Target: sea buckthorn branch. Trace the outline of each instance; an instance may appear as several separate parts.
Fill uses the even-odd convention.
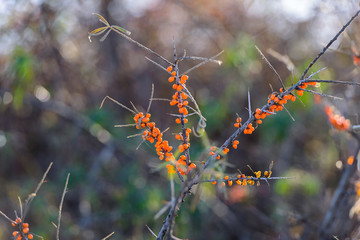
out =
[[[214,178],[216,179],[201,180],[197,182],[194,183],[195,186],[195,184],[204,183],[211,183],[214,185],[218,184],[218,183],[222,184],[220,186],[225,186],[225,184],[223,184],[227,182],[229,186],[232,186],[234,182],[239,185],[244,185],[242,186],[250,185],[254,185],[255,181],[263,181],[268,182],[268,180],[273,180],[294,179],[291,177],[262,177],[246,176],[242,174],[242,175],[236,177],[232,177],[226,176],[222,179]]]
[[[358,15],[359,15],[360,11],[359,9],[352,17],[340,30],[335,36],[322,50],[313,60],[308,66],[303,73],[300,79],[305,79],[306,74],[307,74],[310,69],[317,61],[337,39],[345,30]]]
[[[317,72],[306,77],[307,74],[310,69],[316,62],[327,50],[337,39],[340,35],[360,13],[359,9],[352,17],[340,30],[329,42],[322,50],[312,61],[305,70],[297,83],[292,85],[289,89],[285,90],[285,88],[280,89],[280,93],[272,93],[270,98],[267,104],[262,107],[261,109],[257,109],[258,113],[251,115],[246,122],[235,131],[224,143],[219,149],[216,153],[209,157],[205,164],[204,169],[205,169],[214,161],[218,158],[220,152],[224,152],[224,149],[227,154],[229,145],[239,137],[242,131],[245,134],[251,134],[255,130],[252,124],[257,120],[263,119],[270,114],[269,112],[280,111],[285,107],[283,106],[288,100],[295,101],[296,96],[291,92],[296,91],[299,96],[302,96],[304,91],[308,85],[315,85],[320,82],[327,83],[332,83],[347,84],[348,82],[328,80],[321,80],[311,79]],[[348,85],[355,85],[359,86],[360,84],[352,83]],[[256,114],[258,114],[260,118],[256,118]],[[263,55],[259,49],[259,53],[263,56]],[[278,77],[282,84],[281,78]],[[270,67],[271,65],[269,62],[268,64]],[[265,60],[267,58],[263,57]]]
[[[187,185],[183,187],[178,196],[178,201],[175,202],[175,206],[170,210],[162,229],[161,229],[158,239],[164,239],[159,237],[164,236],[165,232],[172,234],[172,222],[177,211],[178,207],[176,204],[181,204],[186,195],[193,185],[197,184],[203,172],[215,159],[219,159],[220,153],[227,154],[229,151],[229,145],[234,143],[241,133],[250,134],[255,130],[252,125],[256,120],[258,125],[262,123],[258,121],[263,119],[267,116],[272,114],[276,111],[281,111],[288,100],[295,101],[296,97],[293,93],[295,90],[299,96],[303,96],[303,91],[310,85],[316,85],[317,81],[310,78],[314,76],[314,74],[312,74],[306,78],[304,78],[311,67],[337,38],[353,20],[359,13],[359,10],[338,33],[311,63],[306,69],[299,81],[284,91],[285,88],[280,89],[280,93],[271,93],[268,103],[261,108],[256,109],[256,112],[251,114],[246,122],[240,125],[240,120],[238,128],[224,143],[218,150],[218,151],[210,156],[206,162],[202,171],[198,171],[193,177],[191,182],[190,180]],[[318,82],[335,83],[340,83],[344,84],[346,83],[339,81],[326,80]],[[251,111],[251,106],[249,102],[249,114]],[[351,85],[357,85],[356,83]]]
[[[32,240],[35,234],[31,233],[29,227],[29,223],[25,223],[24,221],[27,214],[30,208],[30,205],[32,201],[36,196],[42,185],[45,181],[47,175],[51,168],[53,164],[52,161],[49,166],[43,175],[34,192],[30,194],[29,195],[25,201],[23,205],[20,197],[18,197],[19,201],[20,212],[20,216],[18,216],[16,209],[15,212],[15,220],[13,220],[6,215],[6,214],[1,211],[0,210],[0,214],[10,221],[11,225],[16,228],[16,230],[12,232],[13,240]]]
[[[186,124],[188,121],[187,117],[188,113],[187,107],[188,103],[187,99],[188,95],[182,91],[189,77],[187,75],[183,75],[179,76],[179,62],[182,60],[176,59],[176,54],[174,54],[175,60],[175,65],[174,72],[172,67],[170,65],[167,69],[169,73],[170,71],[172,75],[168,80],[171,84],[175,79],[175,82],[172,87],[172,88],[176,90],[175,94],[171,97],[174,99],[170,102],[171,107],[175,105],[178,107],[178,111],[180,115],[180,118],[176,118],[176,123],[181,125],[181,134],[176,135],[176,139],[182,141],[183,143],[179,145],[178,149],[181,153],[184,152],[184,155],[180,155],[180,159],[186,161],[186,167],[190,167],[190,143],[189,141],[191,130],[190,128],[186,128]],[[196,168],[196,165],[192,163],[192,168]]]
[[[219,159],[220,153],[225,154],[229,152],[229,146],[232,145],[235,149],[239,143],[237,139],[241,133],[250,134],[254,131],[257,126],[261,124],[263,119],[267,116],[275,114],[275,112],[283,110],[288,100],[295,101],[296,97],[293,92],[296,91],[297,95],[302,96],[305,89],[310,85],[316,85],[317,82],[339,83],[331,80],[322,80],[318,81],[311,78],[317,73],[305,77],[310,69],[315,63],[326,51],[330,46],[346,28],[357,16],[360,11],[358,11],[342,28],[330,42],[323,49],[314,59],[305,70],[302,76],[298,82],[287,89],[283,86],[279,92],[274,92],[269,96],[268,103],[261,108],[257,108],[255,112],[251,112],[250,97],[249,98],[249,118],[242,124],[240,120],[236,122],[237,126],[237,130],[226,140],[222,146],[207,159],[203,167],[197,170],[194,174],[188,175],[186,180],[183,183],[174,202],[171,205],[169,212],[159,233],[156,239],[162,239],[166,238],[173,239],[173,228],[176,215],[184,199],[194,185],[201,182],[203,174],[216,159]],[[190,146],[189,145],[183,146],[189,142],[186,133],[185,120],[188,115],[187,107],[182,104],[186,101],[181,93],[188,95],[182,90],[186,89],[185,83],[187,79],[182,79],[183,75],[179,74],[179,62],[187,57],[185,51],[183,58],[177,59],[175,45],[174,41],[174,56],[175,62],[171,64],[168,60],[161,58],[170,65],[167,70],[171,75],[168,82],[176,81],[172,88],[176,90],[170,105],[178,105],[180,116],[176,121],[181,127],[182,131],[179,138],[184,143],[179,146],[179,150],[184,150],[185,154],[182,160],[185,162],[185,166],[190,166],[190,156],[186,154]],[[139,117],[140,121],[136,126],[140,128],[148,127],[146,121],[144,127],[142,117]],[[114,30],[129,40],[141,46],[143,46],[122,33]],[[227,181],[240,181],[240,178],[228,178]],[[245,177],[241,176],[246,182],[253,179],[244,179]],[[145,139],[148,139],[148,133],[145,133]],[[162,148],[159,155],[163,154],[164,149]],[[261,177],[254,176],[261,181]],[[176,161],[174,157],[172,161]],[[174,71],[171,70],[174,66]],[[272,65],[268,63],[269,67]],[[255,122],[255,128],[253,125]],[[201,112],[197,109],[199,113]],[[150,129],[155,127],[150,127]]]

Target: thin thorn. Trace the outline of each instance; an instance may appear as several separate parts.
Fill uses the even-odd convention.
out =
[[[135,106],[132,102],[131,100],[130,103],[135,111],[135,112],[139,112]],[[135,114],[135,113],[134,112],[134,114]]]
[[[106,96],[102,101],[99,109],[101,109],[106,99],[108,99],[112,101],[118,105],[134,114],[136,114],[134,111],[122,104],[109,96]]]
[[[282,87],[283,87],[284,91],[286,90],[285,86],[280,76],[275,69],[267,59],[258,47],[255,44],[255,47],[259,53],[265,61],[270,68],[276,75],[278,79],[279,80]]]
[[[152,84],[151,96],[149,102],[148,108],[147,109],[147,113],[149,113],[152,102],[151,98],[152,100],[154,93],[154,84]]]
[[[135,122],[134,124],[130,124],[120,125],[114,125],[114,127],[131,127],[136,126]]]

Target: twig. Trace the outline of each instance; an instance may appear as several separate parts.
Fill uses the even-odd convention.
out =
[[[6,214],[1,211],[0,210],[0,214],[5,217],[5,218],[11,222],[13,222],[13,220],[9,218]]]
[[[321,82],[326,83],[338,84],[353,85],[360,86],[360,83],[352,82],[344,81],[328,80],[312,79],[307,79],[303,81],[303,82],[307,83],[312,82],[323,83]]]
[[[270,68],[276,75],[280,83],[284,90],[285,90],[285,86],[280,76],[275,69],[267,59],[258,47],[255,44],[255,47],[259,53],[265,61]]]
[[[25,218],[26,215],[29,209],[30,205],[32,201],[36,196],[43,183],[45,182],[45,179],[53,164],[53,162],[51,162],[48,167],[39,183],[38,184],[34,192],[30,194],[26,200],[25,199],[24,208],[23,214],[24,213],[23,217]]]
[[[154,96],[154,84],[152,84],[151,96],[149,102],[148,107],[146,113],[149,113],[152,102],[153,94]]]
[[[156,234],[150,229],[151,228],[147,226],[149,225],[145,225],[152,235],[156,238],[157,238]]]
[[[100,240],[105,240],[111,237],[114,233],[113,231],[112,233],[111,233],[105,237]]]
[[[60,240],[59,236],[60,232],[61,217],[62,213],[63,202],[65,197],[66,191],[67,188],[70,175],[70,173],[68,173],[65,184],[61,199],[59,207],[58,221],[57,225],[56,238],[58,240]]]
[[[118,105],[134,114],[136,114],[133,110],[127,107],[114,99],[109,96],[106,96],[102,101],[99,109],[101,109],[106,99],[109,99]]]
[[[311,93],[317,95],[330,98],[337,100],[344,100],[343,98],[330,95],[314,91],[308,89],[298,88],[300,90]]]
[[[248,106],[249,118],[251,118],[252,114],[251,107],[250,92],[248,89]]]
[[[170,74],[172,74],[168,72],[167,69],[158,63],[147,57],[144,58],[146,59],[152,63],[165,71]]]
[[[222,54],[225,51],[222,51],[212,57],[204,60],[204,61],[200,63],[189,69],[180,75],[184,75],[189,73],[199,67],[212,60]],[[219,65],[221,64],[219,63],[218,63]]]
[[[303,80],[310,69],[316,62],[327,50],[333,43],[333,42],[337,40],[337,39],[340,35],[349,25],[358,15],[359,15],[360,11],[359,9],[354,16],[345,24],[335,36],[334,38],[330,40],[330,41],[322,50],[313,60],[308,66],[305,70],[300,79]]]

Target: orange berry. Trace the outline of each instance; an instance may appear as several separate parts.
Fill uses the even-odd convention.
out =
[[[172,82],[176,79],[172,76],[168,78],[169,83],[170,82]]]
[[[180,85],[178,85],[176,89],[177,91],[181,91],[183,87]]]
[[[174,76],[176,76],[176,72],[174,70],[171,74]]]
[[[178,118],[174,121],[178,124],[182,123],[181,122],[181,119],[179,118]]]
[[[219,160],[220,159],[220,155],[217,155],[216,159]]]
[[[232,180],[229,180],[228,183],[229,186],[232,186],[233,182]]]
[[[169,66],[167,69],[168,72],[171,72],[173,68],[172,66]]]
[[[23,228],[28,228],[29,226],[29,224],[27,223],[23,223]]]
[[[262,120],[258,119],[260,120],[257,120],[258,125],[259,124],[262,124]]]
[[[225,176],[224,179],[224,180],[228,180],[229,178],[229,176]]]
[[[233,144],[233,148],[236,149],[237,149],[237,145],[235,144]]]
[[[18,231],[14,231],[12,234],[14,237],[18,235],[20,233]]]
[[[181,95],[181,96],[184,100],[187,99],[188,95],[187,97],[187,94],[182,92]]]
[[[211,151],[209,154],[212,156],[216,154],[215,153]]]
[[[184,118],[184,123],[187,124],[188,123],[188,119],[186,118]]]
[[[29,234],[27,235],[28,239],[31,239],[29,240],[33,239],[33,235],[32,234]]]
[[[25,234],[29,232],[29,228],[23,228],[23,231]]]
[[[223,150],[223,154],[227,154],[229,151],[229,149],[228,148],[224,148]]]
[[[239,141],[238,140],[234,140],[233,143],[237,145],[239,144]]]
[[[234,127],[239,128],[240,127],[239,123],[235,123],[234,126]]]
[[[15,224],[17,223],[13,222],[10,224],[14,227],[17,225]]]
[[[182,81],[184,81],[188,80],[189,77],[186,75],[182,75],[181,78]]]
[[[302,90],[297,90],[297,94],[300,96],[303,96],[303,92],[305,91]]]
[[[170,103],[171,106],[173,106],[177,104],[179,102],[175,100],[172,100]]]
[[[354,156],[349,156],[347,160],[347,163],[350,165],[352,165],[354,161]]]
[[[213,181],[212,183],[213,185],[217,184],[217,181]]]
[[[193,163],[192,162],[189,166],[190,169],[195,169],[196,167],[197,166]]]

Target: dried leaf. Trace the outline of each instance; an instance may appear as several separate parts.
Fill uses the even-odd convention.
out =
[[[123,28],[116,25],[112,25],[111,27],[116,29],[117,30],[118,30],[126,34],[126,35],[130,35],[131,33],[131,32]]]
[[[94,30],[89,33],[90,36],[98,36],[104,33],[108,28],[107,26],[105,27],[101,27]]]
[[[105,34],[100,40],[100,41],[104,41],[107,37],[111,31],[111,29],[109,29]]]
[[[101,22],[108,26],[109,28],[110,26],[110,25],[105,18],[101,16],[102,15],[95,13],[91,13],[94,15],[98,17],[100,22]]]

